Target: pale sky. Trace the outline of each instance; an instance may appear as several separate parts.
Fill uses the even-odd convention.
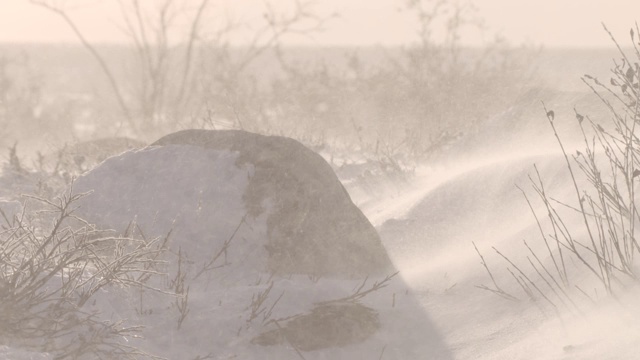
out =
[[[622,42],[628,42],[629,29],[640,16],[640,0],[475,0],[474,2],[490,31],[483,36],[476,33],[464,35],[468,45],[479,45],[493,33],[499,33],[515,45],[524,42],[554,47],[565,46],[612,46],[608,36],[599,24],[603,21]],[[315,9],[319,13],[337,12],[341,17],[331,21],[323,33],[315,34],[313,39],[294,37],[285,40],[289,43],[315,45],[387,45],[406,44],[415,40],[416,24],[413,14],[400,10],[407,0],[319,0]],[[50,42],[77,43],[77,39],[66,24],[57,16],[24,0],[0,0],[0,42]],[[57,3],[71,4],[75,6],[69,13],[89,40],[95,42],[126,42],[126,38],[116,25],[120,23],[116,0],[48,0]],[[265,0],[225,0],[211,3],[226,3],[228,14],[249,24],[261,15],[260,9]],[[292,0],[270,0],[275,7],[290,5]],[[160,3],[160,0],[141,0],[147,4]]]

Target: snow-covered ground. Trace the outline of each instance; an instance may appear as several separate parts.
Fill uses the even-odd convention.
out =
[[[377,227],[388,251],[403,278],[416,294],[422,306],[430,315],[455,359],[636,359],[640,346],[637,341],[640,337],[638,295],[637,287],[628,284],[616,300],[607,296],[596,278],[583,272],[574,274],[574,280],[585,288],[595,303],[584,298],[576,300],[578,310],[561,306],[560,302],[548,288],[541,289],[558,307],[557,312],[542,300],[534,303],[525,296],[506,270],[509,264],[494,253],[493,246],[532,276],[526,259],[532,256],[523,243],[525,239],[538,255],[545,253],[536,221],[519,186],[528,194],[538,215],[545,217],[543,206],[531,188],[530,176],[536,179],[534,163],[538,169],[549,193],[572,204],[576,203],[565,161],[560,151],[549,147],[521,146],[519,150],[499,153],[479,153],[418,169],[416,177],[409,182],[389,184],[386,179],[379,180],[377,192],[362,191],[362,187],[375,188],[374,181],[352,181],[346,185],[354,200]],[[519,301],[508,300],[477,287],[483,285],[493,288],[491,280],[471,242],[477,245],[497,281],[504,289],[519,297]],[[584,230],[579,218],[566,215],[567,225],[580,236]],[[548,265],[548,255],[541,258]],[[521,144],[531,140],[523,137]]]
[[[357,277],[315,274],[274,274],[268,270],[268,217],[277,202],[267,196],[260,199],[261,211],[247,218],[246,188],[256,173],[254,165],[238,161],[238,152],[178,146],[140,150],[107,161],[78,181],[76,191],[93,191],[80,210],[91,221],[122,230],[134,219],[146,237],[162,236],[173,229],[167,275],[151,285],[173,291],[179,274],[187,277],[189,311],[181,323],[180,298],[148,290],[106,289],[90,307],[112,321],[123,319],[128,325],[144,324],[143,339],[129,339],[131,345],[169,359],[540,359],[633,359],[640,349],[640,308],[636,301],[640,290],[629,284],[615,299],[599,291],[599,281],[585,273],[571,273],[592,300],[577,297],[575,307],[564,307],[547,287],[541,291],[554,301],[558,310],[538,298],[536,303],[526,297],[506,269],[508,264],[493,251],[493,246],[525,270],[529,254],[523,240],[550,266],[536,221],[519,186],[526,192],[539,215],[544,209],[531,189],[529,178],[536,164],[548,192],[560,200],[575,198],[562,154],[552,147],[554,138],[533,139],[518,132],[498,146],[481,144],[417,168],[414,175],[400,178],[392,174],[364,169],[352,173],[336,171],[353,201],[377,230],[388,255],[399,274],[387,281],[384,275]],[[493,284],[472,244],[476,244],[497,282],[520,300],[510,301],[477,286]],[[46,356],[3,347],[0,358],[40,359]],[[580,221],[568,216],[567,225],[580,237]],[[386,286],[359,297],[378,283]],[[207,263],[223,248],[223,255],[213,263]],[[15,202],[4,205],[16,214]],[[92,206],[90,196],[101,197]]]

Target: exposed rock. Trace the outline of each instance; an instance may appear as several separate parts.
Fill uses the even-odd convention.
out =
[[[372,309],[357,302],[349,301],[332,301],[318,304],[309,314],[298,315],[277,324],[277,329],[265,332],[250,341],[254,344],[266,346],[282,344],[288,344],[297,349],[305,351],[316,350],[331,347],[338,347],[361,342],[365,340],[374,333],[380,326],[377,312]]]
[[[293,273],[365,275],[373,273],[380,274],[390,271],[392,267],[376,231],[359,209],[353,204],[348,194],[327,162],[320,156],[293,139],[276,136],[265,136],[237,130],[214,131],[210,130],[185,130],[164,137],[151,145],[192,145],[219,150],[226,149],[239,152],[238,165],[249,163],[255,167],[255,172],[244,194],[244,200],[250,215],[256,216],[264,211],[263,204],[266,199],[274,199],[273,209],[267,220],[269,242],[266,246],[269,253],[269,268],[275,272]]]
[[[274,136],[264,136],[241,131],[186,130],[163,137],[146,149],[127,153],[107,160],[96,169],[79,178],[75,186],[77,191],[96,191],[86,199],[81,212],[101,225],[123,230],[125,217],[127,223],[134,219],[144,228],[168,231],[167,223],[172,225],[175,238],[185,237],[197,242],[191,234],[214,233],[213,218],[221,218],[227,208],[244,207],[248,225],[260,218],[266,221],[266,244],[259,236],[253,246],[266,250],[266,271],[276,274],[307,274],[315,276],[330,276],[353,277],[373,275],[385,275],[393,271],[393,267],[374,227],[353,203],[331,168],[322,157],[292,139]],[[242,203],[237,204],[225,195],[239,191]],[[209,243],[212,249],[217,247],[226,239],[219,239]],[[204,247],[207,239],[199,239]]]

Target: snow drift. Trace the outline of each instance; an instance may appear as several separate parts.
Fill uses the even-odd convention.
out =
[[[537,155],[518,153],[461,161],[449,160],[447,167],[418,176],[405,193],[416,191],[410,207],[398,212],[379,227],[381,237],[401,275],[414,290],[421,304],[429,308],[434,322],[457,359],[604,359],[629,358],[629,353],[638,349],[630,345],[637,336],[637,327],[631,319],[637,319],[637,301],[629,301],[634,297],[626,294],[614,301],[607,298],[598,279],[573,258],[566,257],[566,267],[573,284],[587,290],[591,300],[574,289],[565,289],[572,296],[575,306],[558,297],[536,274],[528,261],[535,261],[532,252],[553,273],[554,265],[542,240],[540,230],[523,194],[516,185],[525,191],[546,232],[552,232],[546,220],[546,208],[530,185],[531,180],[537,182],[536,165],[549,196],[565,205],[555,202],[568,230],[577,239],[587,239],[583,221],[576,209],[578,201],[563,155],[540,151]],[[552,306],[535,291],[536,301],[531,301],[514,280],[507,268],[519,275],[514,267],[494,252],[493,247],[497,248],[538,284],[539,288],[558,308]],[[493,289],[493,284],[471,242],[477,245],[499,285],[521,301],[509,301],[476,286],[485,285]],[[578,183],[585,184],[584,175],[575,169]],[[378,210],[374,208],[364,208],[365,215]],[[627,291],[637,295],[637,287],[630,287]],[[551,243],[551,248],[557,255],[556,244]]]

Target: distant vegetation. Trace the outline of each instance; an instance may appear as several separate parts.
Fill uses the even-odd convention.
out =
[[[311,145],[349,147],[379,158],[406,156],[421,159],[441,150],[460,137],[473,133],[494,114],[515,99],[532,77],[531,58],[536,52],[527,48],[516,49],[498,39],[481,48],[468,49],[463,46],[463,31],[484,31],[471,2],[445,1],[407,1],[404,8],[420,19],[416,42],[394,49],[319,49],[312,51],[282,47],[281,38],[291,34],[312,34],[332,24],[332,16],[314,13],[313,2],[301,1],[289,12],[266,8],[263,27],[255,30],[254,41],[245,47],[233,47],[229,39],[240,27],[212,14],[212,5],[206,0],[198,1],[195,7],[183,8],[180,0],[170,0],[156,7],[136,1],[122,4],[122,25],[132,41],[127,49],[94,45],[73,22],[73,12],[48,1],[33,0],[34,5],[45,7],[70,25],[88,53],[73,52],[93,69],[91,78],[73,78],[73,73],[56,75],[68,82],[91,81],[89,91],[62,94],[46,92],[48,78],[38,77],[39,69],[30,67],[21,59],[6,55],[0,65],[0,95],[6,99],[0,121],[7,131],[26,132],[43,129],[60,136],[71,134],[79,138],[93,137],[97,134],[119,134],[152,140],[163,134],[181,128],[239,128],[261,133],[291,136]],[[190,25],[190,30],[177,42],[169,42],[185,32],[170,26],[169,17]],[[433,34],[443,27],[447,36],[437,40]],[[6,129],[18,119],[26,128]],[[203,27],[205,23],[218,23],[215,32]],[[73,71],[58,64],[61,72]]]

